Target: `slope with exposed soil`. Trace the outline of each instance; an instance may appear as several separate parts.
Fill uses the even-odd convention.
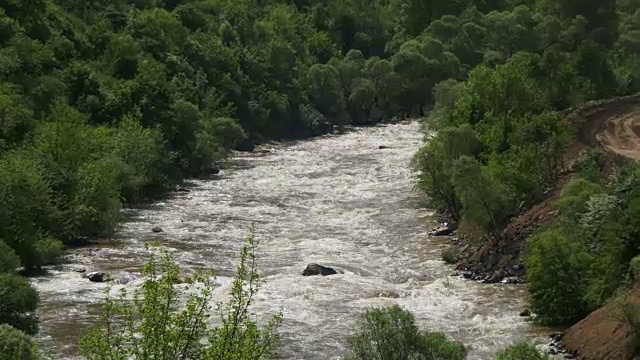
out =
[[[596,138],[602,147],[612,153],[617,154],[640,162],[640,106],[635,106],[620,114],[610,117],[604,126],[601,132],[596,135]]]
[[[634,358],[631,346],[630,338],[633,330],[622,314],[624,304],[640,304],[640,286],[637,286],[621,295],[618,301],[614,301],[600,309],[596,310],[587,317],[567,330],[562,336],[562,345],[569,352],[575,355],[575,359],[582,360],[630,360]]]
[[[564,111],[565,120],[574,128],[577,134],[576,139],[567,149],[564,155],[565,167],[559,177],[556,187],[548,191],[545,198],[539,203],[523,211],[514,217],[500,236],[479,247],[467,247],[457,268],[474,274],[475,278],[481,277],[487,282],[498,282],[508,277],[523,278],[525,270],[521,259],[527,237],[552,220],[556,215],[552,207],[553,202],[559,197],[561,187],[573,177],[572,164],[587,147],[598,147],[604,149],[609,155],[606,160],[609,167],[629,159],[636,161],[640,160],[640,94],[629,96],[589,102],[579,107]]]

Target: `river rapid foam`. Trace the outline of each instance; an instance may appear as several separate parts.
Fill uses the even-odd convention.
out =
[[[50,275],[32,279],[42,298],[39,313],[42,327],[37,340],[57,359],[73,359],[79,337],[97,320],[99,302],[107,285],[89,282],[71,269],[81,268],[110,272],[137,272],[147,256],[143,243],[156,241],[174,253],[182,268],[207,267],[218,271],[215,300],[224,300],[239,250],[251,224],[255,224],[259,247],[258,262],[261,274],[266,283],[259,294],[255,307],[260,321],[266,321],[269,315],[282,309],[284,317],[278,358],[319,360],[338,359],[346,353],[346,336],[352,332],[355,319],[369,307],[397,304],[413,312],[421,327],[444,332],[468,346],[471,359],[490,359],[497,350],[521,338],[544,340],[543,329],[535,328],[518,316],[523,307],[524,287],[479,284],[451,276],[452,269],[441,261],[440,253],[447,240],[427,238],[426,232],[433,225],[432,214],[421,206],[422,196],[413,189],[410,159],[423,141],[416,122],[358,129],[342,134],[274,146],[270,153],[237,154],[231,167],[212,179],[188,182],[189,192],[172,194],[163,201],[127,211],[130,218],[117,233],[116,242],[71,250],[67,255],[68,264],[50,270]],[[302,277],[301,272],[310,261],[341,269],[345,273],[326,277]],[[149,230],[156,225],[165,231],[156,235]],[[134,281],[123,286],[132,288],[140,285],[140,281]]]

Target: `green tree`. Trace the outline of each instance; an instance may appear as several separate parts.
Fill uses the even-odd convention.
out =
[[[416,326],[414,316],[408,311],[395,305],[388,307],[368,310],[362,317],[354,335],[349,339],[351,354],[347,359],[356,360],[388,359],[393,360],[407,359],[444,360],[463,360],[466,356],[466,351],[463,345],[447,338],[444,334],[436,332],[423,332]]]
[[[494,179],[484,171],[477,161],[467,156],[462,156],[453,163],[452,182],[464,208],[464,215],[463,219],[472,223],[481,226],[489,235],[496,235],[503,227],[514,207],[512,197],[508,188]]]
[[[0,274],[0,324],[7,324],[28,334],[35,334],[38,329],[38,320],[35,312],[38,301],[38,296],[36,291],[27,280],[12,273]]]
[[[40,359],[36,345],[32,339],[23,332],[3,323],[0,327],[0,360],[14,360],[18,359],[23,360],[35,360]]]
[[[505,349],[500,351],[497,355],[496,360],[548,360],[549,356],[543,353],[539,350],[531,343],[523,342],[519,342],[510,346]]]
[[[537,314],[540,322],[548,324],[572,324],[581,319],[589,313],[590,309],[585,299],[589,280],[585,276],[588,272],[589,264],[593,259],[583,245],[574,238],[580,235],[559,229],[551,229],[531,238],[527,242],[526,264],[527,268],[527,285],[529,292],[532,311]]]

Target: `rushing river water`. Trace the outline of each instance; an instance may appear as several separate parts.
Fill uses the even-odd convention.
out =
[[[440,253],[447,240],[427,238],[426,232],[433,224],[430,212],[420,207],[421,196],[413,190],[409,160],[422,142],[417,123],[375,127],[275,147],[271,153],[240,154],[233,160],[234,165],[214,179],[190,182],[191,192],[173,194],[161,202],[129,211],[130,219],[117,234],[115,243],[71,250],[66,265],[52,269],[49,275],[33,279],[41,297],[39,313],[41,319],[40,344],[57,359],[73,359],[79,337],[96,320],[97,306],[108,285],[88,282],[72,269],[77,267],[114,273],[138,271],[146,256],[144,242],[156,241],[173,251],[183,269],[204,266],[218,271],[215,299],[222,300],[229,289],[229,277],[250,224],[255,224],[259,247],[259,269],[266,282],[259,295],[255,308],[262,321],[281,308],[285,320],[280,330],[282,342],[278,357],[285,359],[338,359],[346,352],[345,341],[358,315],[374,305],[398,304],[414,313],[421,327],[443,331],[466,344],[470,351],[469,359],[489,359],[500,348],[524,337],[543,341],[544,329],[537,329],[518,316],[523,307],[524,288],[516,286],[478,284],[451,276],[453,270],[441,261]],[[342,269],[345,273],[327,277],[302,277],[301,272],[310,261]],[[149,230],[158,225],[165,231],[156,235]],[[137,287],[141,282],[135,281],[122,286]]]

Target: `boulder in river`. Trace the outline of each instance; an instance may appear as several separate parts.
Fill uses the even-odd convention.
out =
[[[304,276],[310,276],[319,275],[326,276],[331,275],[338,274],[338,272],[332,268],[313,263],[307,265],[302,274]]]
[[[429,231],[428,235],[431,236],[447,236],[452,234],[454,230],[453,226],[450,225],[445,223],[441,226],[435,228],[430,231]]]
[[[108,280],[108,276],[106,273],[102,272],[92,272],[84,274],[82,276],[88,279],[92,282],[102,283]]]
[[[528,309],[524,309],[520,314],[521,317],[527,317],[531,316],[531,311]]]
[[[378,149],[387,149],[390,147],[385,145],[381,145],[377,147],[379,148]]]
[[[155,227],[154,227],[150,230],[154,233],[159,233],[163,232],[163,229],[161,227],[157,226]]]
[[[208,174],[213,175],[218,175],[220,172],[221,171],[220,168],[216,167],[212,167],[207,170],[207,172]]]

